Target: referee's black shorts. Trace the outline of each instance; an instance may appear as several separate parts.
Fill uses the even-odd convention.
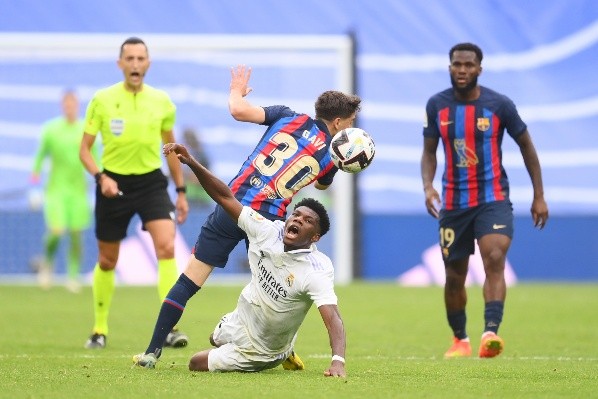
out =
[[[126,237],[127,228],[133,216],[137,213],[140,217],[144,226],[146,222],[162,219],[175,219],[175,207],[171,200],[167,190],[168,181],[160,169],[140,175],[121,175],[106,170],[102,171],[117,182],[119,188],[123,195],[115,198],[109,198],[102,196],[99,184],[96,189],[95,224],[95,232],[98,240],[107,241],[119,241]]]

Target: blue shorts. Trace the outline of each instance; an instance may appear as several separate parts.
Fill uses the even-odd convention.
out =
[[[475,252],[475,248],[474,241],[488,234],[501,234],[512,238],[513,234],[513,216],[512,203],[508,200],[483,204],[472,208],[446,211],[448,210],[440,210],[439,221],[440,244],[444,261],[451,261],[467,257]]]
[[[226,212],[220,205],[216,205],[215,209],[208,217],[201,229],[193,250],[195,258],[207,264],[215,267],[224,268],[228,260],[230,254],[240,241],[244,240],[248,249],[248,239],[246,234]],[[282,220],[277,216],[260,212],[264,217],[270,220]]]

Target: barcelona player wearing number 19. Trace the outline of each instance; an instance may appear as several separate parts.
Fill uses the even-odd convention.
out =
[[[357,96],[335,91],[326,91],[319,96],[315,103],[315,119],[305,114],[299,114],[282,105],[263,107],[251,104],[245,97],[253,90],[248,86],[252,68],[237,66],[231,70],[229,110],[235,120],[268,126],[253,152],[249,155],[238,173],[229,184],[231,190],[242,205],[251,207],[269,220],[285,220],[286,209],[292,198],[300,189],[314,182],[317,189],[325,189],[330,185],[337,170],[330,157],[328,147],[333,136],[344,129],[352,126],[360,109],[361,99]],[[156,359],[160,357],[165,338],[180,319],[188,301],[203,285],[215,267],[223,268],[226,264],[230,253],[239,242],[243,240],[248,243],[246,234],[226,213],[221,206],[217,205],[202,227],[193,251],[186,268],[168,294],[161,307],[151,340],[145,352],[134,357],[134,364],[153,369]],[[303,368],[301,361],[294,353],[283,365],[287,368]]]
[[[421,166],[426,208],[432,216],[439,219],[440,244],[446,272],[444,295],[447,319],[453,333],[453,344],[445,354],[447,358],[471,356],[471,347],[466,330],[466,311],[467,296],[465,287],[469,256],[474,253],[474,240],[477,240],[486,275],[483,291],[484,301],[484,329],[478,353],[481,358],[495,357],[502,352],[505,342],[496,334],[502,321],[506,290],[504,273],[506,256],[513,235],[513,213],[509,195],[509,184],[502,162],[502,141],[505,129],[519,147],[533,186],[532,217],[536,227],[543,228],[548,218],[548,208],[544,199],[540,165],[537,154],[526,125],[520,117],[513,102],[507,97],[477,83],[477,78],[481,74],[482,50],[474,44],[461,42],[449,50],[450,61],[449,70],[452,87],[430,97],[426,107],[426,123],[423,130],[424,144]],[[435,208],[440,202],[440,197],[432,185],[437,166],[436,151],[440,140],[442,140],[446,160],[443,178],[442,210]]]

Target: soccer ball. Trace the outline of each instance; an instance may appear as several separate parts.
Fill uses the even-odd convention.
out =
[[[340,170],[349,173],[357,173],[368,167],[371,163],[375,154],[375,144],[371,137],[363,130],[359,128],[348,128],[339,132],[333,137],[329,148],[329,152],[333,162]]]

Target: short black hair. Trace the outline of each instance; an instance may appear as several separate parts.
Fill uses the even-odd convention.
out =
[[[480,64],[481,64],[483,57],[483,53],[480,47],[472,43],[466,42],[464,43],[460,43],[455,45],[450,49],[449,54],[449,58],[452,62],[452,57],[454,52],[457,51],[471,51],[475,53],[478,60]]]
[[[121,58],[124,50],[124,46],[130,44],[143,44],[146,48],[146,52],[147,50],[147,46],[143,40],[137,37],[129,37],[123,42],[120,48],[119,58],[120,56]]]
[[[314,211],[319,217],[320,232],[320,236],[324,236],[328,232],[330,228],[330,221],[329,216],[324,206],[320,202],[315,199],[311,198],[304,198],[295,205],[293,209],[303,206],[307,207]]]

